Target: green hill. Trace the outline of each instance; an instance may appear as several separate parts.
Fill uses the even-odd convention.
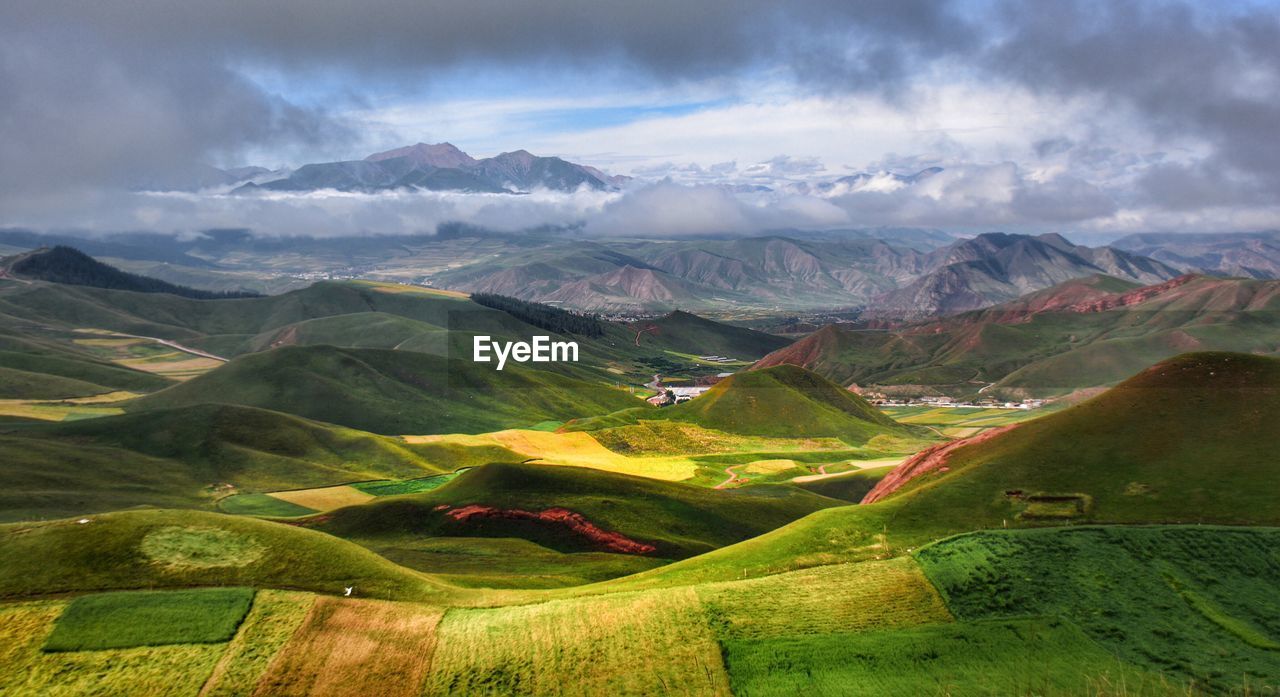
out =
[[[562,552],[610,551],[666,558],[683,558],[746,539],[790,522],[820,509],[845,503],[790,487],[760,486],[736,490],[721,490],[575,467],[514,464],[488,464],[466,471],[444,486],[426,493],[392,497],[327,513],[317,519],[316,528],[344,537],[363,540],[409,536],[523,538]],[[567,509],[603,531],[622,535],[640,545],[626,549],[612,547],[609,538],[596,538],[561,521],[516,517],[504,512],[519,511],[535,514],[553,509]],[[470,506],[485,507],[493,511],[460,520],[449,513]]]
[[[235,492],[246,493],[336,485],[355,481],[417,478],[475,464],[473,454],[461,446],[409,445],[395,439],[261,409],[227,405],[196,405],[52,424],[29,424],[17,434],[0,435],[0,520],[25,520],[92,513],[144,505],[183,508],[210,508],[217,496]],[[485,463],[493,458],[495,448],[481,448]],[[519,460],[517,455],[506,453],[509,460]]]
[[[749,329],[724,324],[686,312],[677,310],[654,320],[642,320],[628,325],[631,330],[639,333],[639,345],[643,347],[651,345],[684,353],[698,355],[720,355],[740,359],[756,359],[789,344],[789,339]]]
[[[127,404],[126,410],[138,411],[214,402],[254,406],[382,434],[476,433],[609,412],[643,403],[626,392],[552,373],[509,366],[499,372],[491,366],[414,352],[368,349],[342,349],[329,346],[285,347],[241,357],[195,379]]]
[[[987,440],[953,450],[942,465],[911,478],[893,494],[900,518],[925,520],[942,516],[962,517],[975,527],[999,527],[1004,520],[1034,523],[1071,522],[1280,524],[1280,504],[1272,494],[1280,485],[1280,429],[1273,427],[1280,404],[1280,359],[1229,353],[1195,353],[1158,363],[1092,400],[1023,424]]]
[[[1187,523],[1280,526],[1280,505],[1273,493],[1280,485],[1280,430],[1272,426],[1280,403],[1280,359],[1240,354],[1186,354],[1153,366],[1090,401],[1021,424],[978,443],[953,448],[940,460],[925,453],[905,463],[878,484],[876,503],[823,510],[773,532],[629,579],[627,584],[642,586],[731,578],[737,574],[772,573],[786,569],[895,555],[933,540],[973,530],[1094,523]],[[918,474],[895,492],[885,482],[902,481],[909,470]]]
[[[463,597],[467,594],[420,573],[396,565],[352,543],[306,529],[248,518],[193,511],[156,510],[109,513],[90,517],[82,525],[76,519],[0,525],[0,558],[7,560],[0,568],[0,597],[27,597],[96,590],[206,586],[244,586],[293,588],[338,595],[345,586],[357,586],[365,597],[397,598],[439,602]]]
[[[591,430],[622,426],[642,420],[662,419],[685,422],[731,434],[785,437],[835,437],[852,444],[862,444],[879,435],[910,437],[913,432],[877,410],[857,395],[816,374],[792,365],[780,366],[734,374],[718,383],[701,396],[687,402],[653,411],[630,410],[567,425],[570,430]]]

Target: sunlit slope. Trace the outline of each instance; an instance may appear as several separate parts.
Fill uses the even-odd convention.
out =
[[[247,586],[294,588],[336,594],[353,585],[365,596],[442,602],[464,594],[419,573],[398,566],[354,544],[310,530],[248,518],[192,511],[157,510],[120,512],[88,517],[85,523],[70,519],[38,523],[19,523],[0,526],[0,556],[7,562],[0,566],[0,597],[46,595],[89,590],[205,586]]]
[[[1280,525],[1280,505],[1273,493],[1280,485],[1280,429],[1273,428],[1275,410],[1280,409],[1280,359],[1238,354],[1188,354],[1154,366],[1091,401],[1020,425],[975,444],[952,449],[946,458],[921,467],[928,453],[903,463],[901,471],[925,471],[902,488],[873,504],[822,510],[782,528],[732,546],[615,583],[641,587],[729,578],[736,574],[764,574],[817,565],[897,555],[932,540],[971,530],[1092,523],[1180,523]]]
[[[366,539],[402,535],[446,537],[466,536],[523,538],[560,551],[611,551],[666,558],[684,558],[758,535],[820,509],[846,503],[790,487],[758,487],[727,491],[575,467],[551,467],[539,465],[493,464],[468,470],[444,486],[426,493],[387,498],[327,513],[315,521],[319,529],[345,537]],[[595,534],[548,512],[560,509],[575,514],[604,533],[618,533],[637,545],[614,545],[608,536]],[[488,509],[465,516],[467,507]]]
[[[1158,363],[1096,398],[1066,410],[1015,426],[1009,431],[973,445],[955,449],[940,467],[909,480],[893,498],[899,500],[897,518],[923,521],[945,515],[962,515],[975,527],[998,527],[1005,521],[1190,522],[1248,524],[1280,524],[1280,504],[1272,493],[1280,488],[1280,429],[1275,427],[1280,401],[1280,359],[1228,353],[1195,353]]]
[[[548,372],[524,369],[509,365],[501,372],[488,365],[414,352],[371,349],[342,349],[329,346],[285,347],[241,357],[210,373],[131,403],[125,408],[136,411],[214,402],[255,406],[382,434],[476,433],[535,424],[547,420],[563,420],[645,405],[625,391]]]

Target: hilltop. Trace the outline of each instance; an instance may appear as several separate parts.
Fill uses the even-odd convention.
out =
[[[625,391],[553,373],[510,366],[499,372],[491,366],[422,353],[376,349],[347,349],[319,345],[281,348],[238,358],[200,377],[126,404],[129,412],[211,403],[226,403],[264,408],[381,434],[475,433],[535,424],[547,420],[564,420],[645,405]]]
[[[0,438],[0,519],[9,520],[85,514],[144,505],[208,509],[219,495],[334,485],[372,479],[421,477],[454,469],[459,464],[454,453],[428,445],[409,445],[395,439],[256,408],[215,404],[196,405],[59,423],[32,425]]]
[[[98,261],[73,247],[60,245],[50,248],[42,248],[32,252],[0,260],[0,267],[4,267],[2,276],[7,274],[18,278],[84,286],[149,293],[165,293],[200,300],[231,298],[258,297],[257,293],[243,292],[220,292],[197,289],[170,283],[157,279],[125,272]]]
[[[814,373],[795,366],[785,365],[738,373],[722,380],[698,398],[674,406],[648,411],[633,410],[568,425],[569,429],[586,430],[614,427],[643,420],[668,420],[685,422],[722,432],[743,435],[816,438],[821,437],[839,438],[850,444],[862,444],[878,436],[912,437],[913,432],[877,410],[857,395]]]
[[[1000,527],[1001,520],[1096,522],[1188,522],[1274,525],[1280,523],[1280,508],[1272,494],[1280,484],[1280,431],[1272,427],[1280,402],[1280,359],[1229,353],[1191,353],[1152,366],[1100,396],[1076,406],[954,447],[939,458],[923,452],[886,477],[864,500],[895,502],[899,518],[962,517],[973,527]]]

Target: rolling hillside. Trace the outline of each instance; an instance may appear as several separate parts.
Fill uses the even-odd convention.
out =
[[[556,374],[508,365],[501,373],[490,366],[419,353],[376,349],[344,349],[323,346],[287,347],[241,357],[205,375],[125,405],[132,412],[209,403],[236,404],[263,408],[381,434],[477,433],[610,412],[620,409],[648,407],[625,391]]]
[[[265,410],[238,406],[206,404],[28,427],[18,433],[0,436],[0,520],[20,520],[86,514],[143,505],[205,509],[226,494],[325,486],[372,479],[408,479],[452,470],[471,461],[462,454],[432,445],[407,445],[399,440]]]
[[[972,395],[980,388],[994,383],[987,394],[999,396],[1055,396],[1081,388],[1111,385],[1150,364],[1190,350],[1223,350],[1274,355],[1280,348],[1280,282],[1184,276],[1151,286],[1136,287],[1121,280],[1098,276],[1074,280],[1006,304],[892,330],[850,330],[831,325],[761,359],[756,368],[794,363],[842,383],[920,391],[922,384],[960,395]]]
[[[561,552],[608,552],[666,559],[685,558],[774,529],[814,511],[845,503],[790,487],[759,487],[728,491],[581,468],[515,464],[491,464],[468,470],[447,484],[430,492],[381,499],[367,504],[332,511],[315,519],[315,528],[382,549],[409,544],[420,537],[469,537],[522,538]]]
[[[971,530],[1090,523],[1184,523],[1280,526],[1280,507],[1271,493],[1280,483],[1280,431],[1270,426],[1280,405],[1280,359],[1240,354],[1204,353],[1184,355],[1155,365],[1090,401],[1002,430],[920,452],[881,480],[860,506],[822,510],[781,529],[717,551],[634,577],[630,587],[732,578],[739,574],[860,560],[898,554],[928,542]]]

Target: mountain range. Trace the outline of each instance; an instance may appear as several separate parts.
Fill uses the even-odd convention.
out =
[[[1164,263],[1110,247],[1077,246],[1056,233],[1037,236],[989,233],[928,250],[889,240],[853,238],[806,239],[779,235],[721,240],[578,242],[571,245],[552,245],[484,259],[443,272],[432,279],[435,284],[475,292],[491,292],[594,311],[652,311],[681,307],[695,310],[732,307],[792,310],[863,308],[867,317],[908,319],[961,312],[1012,299],[1073,278],[1104,274],[1146,285],[1173,278],[1180,271]]]
[[[1202,233],[1198,234],[1144,233],[1126,236],[1111,243],[1114,247],[1155,259],[1183,271],[1264,279],[1280,277],[1280,230],[1243,233]]]
[[[573,163],[557,157],[535,156],[524,149],[478,160],[449,143],[417,144],[376,153],[357,160],[305,164],[295,169],[272,170],[255,166],[222,169],[201,165],[138,184],[143,189],[197,190],[232,186],[235,193],[249,193],[260,190],[275,191],[310,191],[329,189],[350,192],[367,192],[402,189],[480,193],[517,193],[540,189],[571,191],[584,187],[597,190],[614,190],[629,181],[630,177],[609,175],[594,167]]]
[[[1150,364],[1187,351],[1224,350],[1265,355],[1280,353],[1280,281],[1217,278],[1200,275],[1186,275],[1146,287],[1108,275],[1071,280],[989,308],[912,323],[889,330],[869,330],[830,325],[760,359],[757,369],[783,364],[800,365],[838,382],[888,394],[928,391],[995,397],[1054,396],[1116,382]]]

